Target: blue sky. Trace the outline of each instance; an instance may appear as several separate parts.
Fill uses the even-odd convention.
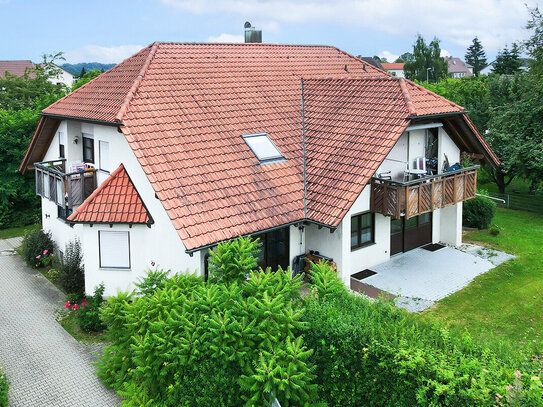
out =
[[[505,45],[526,38],[525,26],[528,16],[524,2],[533,7],[537,2],[528,0],[352,0],[327,1],[323,0],[191,0],[95,0],[91,1],[35,0],[0,0],[0,59],[30,59],[37,62],[43,53],[64,52],[67,62],[119,62],[154,41],[198,42],[218,41],[233,42],[242,41],[244,21],[250,21],[255,27],[263,29],[263,41],[271,43],[315,44],[333,45],[355,55],[393,57],[411,49],[417,32],[428,39],[437,36],[441,41],[441,47],[448,54],[462,57],[475,34],[480,37],[490,59]]]

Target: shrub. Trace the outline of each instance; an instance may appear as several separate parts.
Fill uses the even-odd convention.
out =
[[[80,242],[77,239],[67,244],[63,260],[60,266],[59,275],[59,281],[61,286],[66,293],[75,295],[79,299],[83,298],[85,289],[84,271],[82,263],[82,255]]]
[[[496,203],[489,199],[482,197],[477,197],[465,202],[463,206],[463,224],[469,227],[484,229],[488,228],[496,212]]]
[[[311,353],[293,333],[302,329],[299,308],[292,305],[299,302],[300,277],[290,279],[290,270],[264,271],[252,272],[245,283],[204,282],[202,278],[184,275],[175,275],[163,281],[163,286],[146,295],[137,292],[133,294],[120,294],[107,300],[102,309],[102,318],[107,326],[106,335],[111,345],[106,347],[98,365],[99,376],[126,398],[125,405],[200,406],[269,405],[273,393],[284,406],[304,405],[315,401],[314,366],[306,362]]]
[[[100,308],[104,300],[103,296],[104,290],[104,283],[95,288],[93,296],[82,301],[75,310],[76,312],[76,316],[79,327],[84,331],[89,332],[101,332],[106,328],[100,318]]]
[[[8,397],[9,383],[6,377],[2,372],[2,368],[0,365],[0,407],[8,407]]]
[[[54,244],[51,237],[51,233],[40,230],[31,231],[25,235],[22,245],[22,255],[25,261],[31,266],[35,268],[52,264],[51,263],[54,249]]]
[[[468,335],[455,336],[439,325],[427,322],[421,323],[412,316],[381,301],[372,302],[363,297],[344,292],[335,296],[315,296],[308,301],[303,319],[309,328],[303,333],[304,342],[314,351],[309,360],[316,365],[317,382],[320,396],[330,407],[335,406],[494,406],[511,391],[510,387],[515,383],[514,368],[510,368],[490,351],[476,346]],[[526,374],[523,380],[524,389],[517,394],[518,405],[531,406],[543,406],[539,379],[533,380]]]
[[[241,282],[247,279],[251,271],[257,269],[257,256],[259,252],[259,239],[254,240],[248,237],[244,238],[241,237],[231,241],[220,243],[215,250],[210,250],[209,269],[212,280],[216,282],[223,282],[227,283],[235,281]]]
[[[496,225],[492,225],[489,230],[490,234],[494,236],[498,236],[500,234],[501,230],[501,228],[500,227]]]
[[[151,295],[158,289],[164,288],[166,280],[171,271],[157,270],[149,270],[144,278],[139,279],[135,284],[138,293],[143,296],[147,296]]]

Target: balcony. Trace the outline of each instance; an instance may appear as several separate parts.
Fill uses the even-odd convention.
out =
[[[82,163],[72,163],[70,172],[66,173],[66,160],[61,159],[57,160],[35,163],[36,189],[36,194],[53,202],[60,207],[59,214],[63,213],[67,216],[73,208],[81,204],[97,187],[96,170],[92,164]]]
[[[422,178],[406,182],[402,182],[377,178],[373,178],[371,182],[371,196],[370,203],[372,211],[387,216],[391,216],[398,219],[404,215],[406,219],[476,197],[477,171],[478,165],[467,168]]]

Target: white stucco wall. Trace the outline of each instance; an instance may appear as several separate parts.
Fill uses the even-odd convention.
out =
[[[58,129],[67,133],[66,157],[68,163],[82,160],[82,151],[81,132],[93,134],[95,149],[95,165],[99,166],[99,140],[109,142],[109,158],[111,171],[115,170],[122,162],[155,222],[149,229],[146,225],[133,225],[131,229],[126,225],[93,225],[79,224],[71,227],[57,217],[56,205],[48,200],[43,199],[42,214],[44,229],[51,231],[58,246],[62,249],[68,241],[78,237],[82,243],[86,278],[86,289],[89,293],[101,282],[105,283],[107,296],[129,288],[132,282],[144,274],[154,260],[156,267],[172,270],[174,272],[201,272],[201,253],[197,252],[192,257],[187,254],[183,245],[160,201],[155,197],[155,193],[124,136],[118,132],[116,127],[70,121],[63,121]],[[131,267],[130,271],[100,269],[98,251],[98,230],[128,230],[130,234]],[[58,159],[58,132],[46,153],[45,160]],[[110,174],[101,170],[97,177],[99,183],[103,182]],[[72,143],[78,137],[77,144]]]

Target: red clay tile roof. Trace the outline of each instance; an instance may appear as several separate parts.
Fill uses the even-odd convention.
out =
[[[403,70],[404,68],[405,63],[381,63],[381,64],[385,70]]]
[[[153,45],[147,47],[118,65],[62,98],[42,111],[44,114],[66,116],[102,121],[113,122],[117,121],[116,117],[135,84],[145,68],[148,57],[152,58]]]
[[[0,77],[5,77],[5,73],[7,70],[10,74],[18,76],[23,76],[27,69],[32,69],[34,66],[31,60],[4,60],[0,62]]]
[[[187,249],[191,250],[241,235],[253,233],[305,219],[303,173],[302,78],[336,78],[329,82],[307,81],[314,94],[308,101],[308,159],[312,160],[308,172],[310,200],[307,205],[309,219],[336,226],[378,162],[388,151],[407,123],[407,119],[433,113],[458,112],[461,108],[418,86],[397,78],[333,47],[259,44],[199,44],[155,43],[44,110],[44,114],[117,122]],[[265,131],[287,160],[261,166],[241,136]],[[338,146],[330,140],[341,136]],[[336,103],[354,104],[347,107]],[[338,188],[334,193],[331,182]]]
[[[151,218],[142,200],[129,177],[122,163],[67,219],[72,222],[97,223],[126,223],[130,224],[145,223],[152,223]]]

